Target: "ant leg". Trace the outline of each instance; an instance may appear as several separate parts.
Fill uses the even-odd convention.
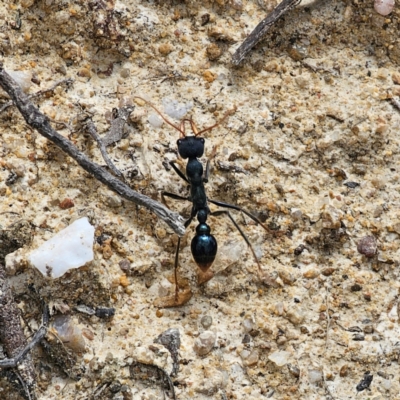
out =
[[[178,195],[173,193],[167,192],[162,192],[161,195],[163,198],[164,196],[172,198],[176,200],[185,201],[190,201],[189,198]],[[164,198],[163,201],[165,200]]]
[[[175,294],[173,300],[169,299],[164,305],[167,307],[171,307],[178,306],[182,305],[189,301],[192,295],[191,291],[187,289],[182,291],[182,296],[180,296],[180,291],[178,277],[179,257],[180,247],[180,243],[181,239],[179,236],[175,254],[174,268],[175,290]],[[189,226],[193,218],[194,217],[190,217],[184,224],[185,228]]]
[[[224,214],[228,216],[243,238],[249,247],[252,253],[257,264],[260,275],[261,278],[262,276],[262,269],[256,254],[255,253],[254,249],[246,235],[237,223],[232,216],[229,211],[225,210],[219,210],[217,211],[211,212],[210,215],[217,216],[224,215]],[[236,206],[232,206],[232,208],[237,209]]]
[[[256,217],[244,209],[240,207],[230,204],[219,201],[208,199],[209,202],[218,206],[232,209],[243,212],[246,215],[266,230],[267,232],[272,233],[276,233],[269,228],[265,225]]]
[[[161,191],[161,200],[164,205],[168,208],[170,208],[169,207],[166,201],[165,197],[169,197],[175,199],[175,200],[186,201],[191,201],[186,197],[185,197],[172,193],[163,191],[162,193]]]
[[[203,178],[203,182],[206,183],[207,183],[209,178],[210,172],[210,162],[215,156],[217,152],[218,145],[214,145],[216,146],[213,146],[212,152],[210,156],[207,160],[205,173]]]
[[[181,238],[179,236],[175,254],[174,269],[175,289],[175,302],[178,303],[179,299],[179,291],[178,274],[177,272],[179,264],[179,260],[180,242]]]
[[[210,160],[207,160],[205,172],[203,179],[203,182],[206,183],[208,182],[210,173]]]
[[[180,177],[189,184],[191,184],[190,183],[184,173],[176,166],[174,161],[170,161],[170,163],[169,163],[174,170],[179,176]]]

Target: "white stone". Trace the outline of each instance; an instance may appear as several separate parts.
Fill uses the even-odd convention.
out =
[[[288,363],[291,356],[291,353],[286,351],[276,351],[272,353],[268,356],[268,358],[269,360],[276,364],[276,366],[281,367],[285,366]]]
[[[7,72],[21,87],[24,92],[28,92],[32,84],[31,80],[33,76],[31,71],[12,71],[8,70]]]
[[[310,383],[315,384],[321,381],[322,381],[323,377],[322,376],[322,372],[318,370],[313,369],[308,371],[309,381]]]
[[[393,0],[374,0],[374,8],[376,12],[384,16],[386,16],[390,14],[393,10],[395,5],[395,1]]]
[[[86,263],[93,260],[94,227],[89,223],[88,219],[85,217],[74,222],[66,228],[59,232],[49,240],[44,243],[37,249],[31,252],[28,260],[45,276],[54,278],[58,278],[65,274],[68,270],[81,267]]]
[[[163,120],[159,115],[155,113],[151,113],[148,117],[148,122],[155,128],[159,128],[163,125],[164,121]]]

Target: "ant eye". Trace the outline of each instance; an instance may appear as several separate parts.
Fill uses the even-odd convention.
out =
[[[178,147],[182,142],[182,139],[178,139],[177,142]]]
[[[204,145],[205,141],[204,138],[200,138],[201,143],[203,143]]]

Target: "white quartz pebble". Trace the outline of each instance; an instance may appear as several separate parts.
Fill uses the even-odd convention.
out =
[[[89,223],[88,219],[85,217],[74,222],[66,228],[62,230],[31,253],[29,257],[30,262],[45,276],[54,278],[58,278],[66,273],[68,270],[81,267],[86,263],[93,260],[94,227]]]
[[[384,16],[386,16],[390,14],[393,10],[395,5],[395,1],[393,0],[374,0],[374,8],[376,12]]]
[[[270,354],[269,353],[268,359],[273,362],[276,366],[281,367],[285,366],[289,361],[291,356],[291,353],[286,351],[276,351]]]

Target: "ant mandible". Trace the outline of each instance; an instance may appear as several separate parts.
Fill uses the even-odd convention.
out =
[[[241,211],[270,233],[271,230],[267,227],[255,216],[238,206],[210,199],[206,195],[204,184],[208,182],[211,162],[207,161],[205,172],[199,158],[203,156],[205,140],[201,135],[218,126],[237,110],[236,108],[227,112],[222,119],[213,125],[199,131],[192,119],[183,119],[178,126],[169,121],[152,103],[140,97],[134,96],[146,103],[156,111],[166,123],[180,132],[180,137],[177,142],[178,152],[181,158],[187,160],[186,173],[181,172],[174,161],[170,161],[171,166],[181,179],[190,185],[190,195],[185,197],[172,193],[163,191],[161,194],[164,204],[166,196],[176,200],[189,201],[193,204],[189,219],[184,224],[186,229],[196,216],[198,221],[196,233],[191,242],[191,252],[196,263],[201,271],[199,280],[203,283],[212,278],[213,274],[210,270],[217,253],[217,241],[211,233],[211,229],[207,222],[208,215],[216,216],[227,215],[239,232],[249,247],[257,264],[260,275],[262,277],[262,271],[259,261],[249,240],[232,216],[228,210],[219,210],[211,212],[208,206],[207,202],[226,208]],[[181,306],[190,300],[192,293],[189,287],[180,291],[177,272],[179,262],[180,240],[179,236],[176,249],[174,266],[175,288],[175,294],[155,301],[155,306],[166,307]],[[189,122],[193,135],[187,136],[185,132],[185,124]]]

